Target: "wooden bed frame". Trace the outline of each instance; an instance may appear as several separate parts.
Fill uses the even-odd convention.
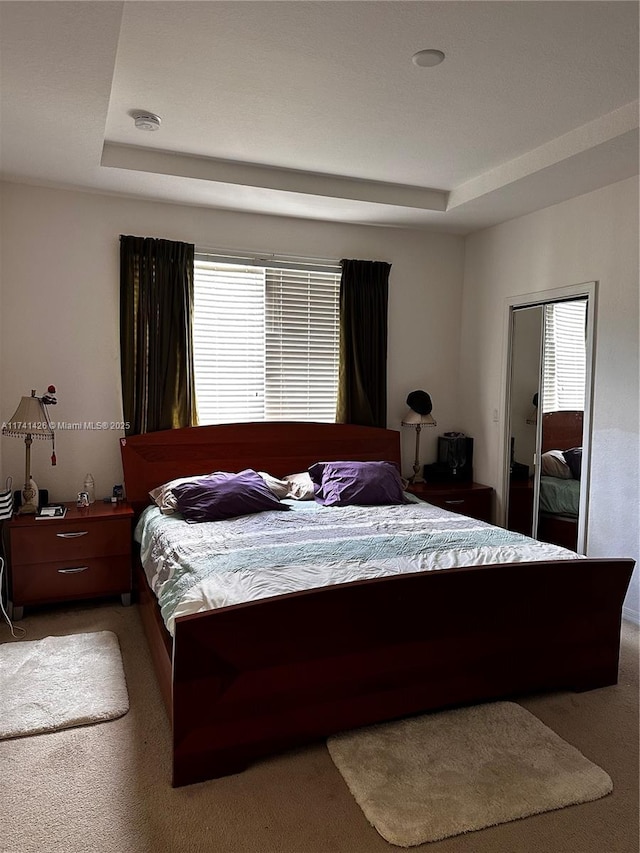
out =
[[[583,411],[559,411],[542,414],[542,453],[552,450],[566,450],[583,445]],[[578,519],[571,516],[540,512],[538,520],[537,538],[550,543],[557,544],[572,550],[577,550],[578,534]]]
[[[567,450],[574,447],[581,447],[583,442],[583,411],[573,410],[569,411],[561,411],[549,412],[542,415],[542,453],[551,450]]]
[[[154,596],[138,568],[140,608],[156,671],[172,724],[174,787],[241,771],[254,760],[347,729],[429,710],[546,690],[587,690],[617,682],[621,609],[634,564],[630,559],[584,560],[476,566],[361,581],[295,593],[178,618],[173,642],[166,631]],[[344,459],[400,461],[400,443],[397,431],[333,424],[254,423],[173,430],[121,439],[127,497],[137,510],[148,504],[147,491],[176,476],[250,467],[277,475],[304,471],[313,461]]]

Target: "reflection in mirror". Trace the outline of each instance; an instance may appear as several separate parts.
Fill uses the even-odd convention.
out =
[[[507,528],[574,550],[584,550],[578,539],[582,451],[587,368],[587,297],[513,308],[511,319],[511,354],[509,380],[509,476]]]
[[[583,436],[583,421],[586,381],[586,338],[587,300],[581,299],[544,306],[540,444],[541,458],[539,474],[539,489],[537,538],[575,550],[577,546]]]

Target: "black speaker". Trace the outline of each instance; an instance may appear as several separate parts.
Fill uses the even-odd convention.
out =
[[[438,437],[438,463],[424,466],[423,475],[426,482],[471,482],[473,478],[473,439],[461,433],[449,433]]]

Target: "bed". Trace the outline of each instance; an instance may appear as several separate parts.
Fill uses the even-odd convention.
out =
[[[539,514],[537,536],[547,542],[557,544],[573,550],[577,549],[578,515],[580,496],[580,478],[574,476],[571,470],[564,460],[564,452],[578,447],[581,451],[583,428],[583,411],[557,411],[544,414],[542,424],[542,471],[540,481]],[[548,459],[550,454],[555,454],[554,458]]]
[[[435,709],[546,690],[587,690],[617,682],[621,612],[634,561],[576,558],[469,566],[370,578],[254,600],[176,617],[171,637],[141,565],[136,570],[141,615],[164,701],[172,724],[174,787],[239,772],[258,759],[346,729]],[[401,461],[398,431],[334,424],[254,423],[170,430],[120,440],[127,497],[139,514],[149,505],[148,491],[174,478],[214,471],[262,470],[277,476],[305,470],[319,460]]]

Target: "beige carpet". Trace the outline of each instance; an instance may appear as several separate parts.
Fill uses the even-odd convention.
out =
[[[614,787],[609,776],[520,705],[506,701],[425,715],[331,736],[327,743],[332,758],[368,820],[388,842],[406,848],[579,803],[592,801],[610,793]]]
[[[39,640],[0,644],[0,739],[28,736],[115,719],[128,712],[129,704],[118,639],[111,630],[62,636],[50,636]]]
[[[24,621],[29,641],[50,635],[112,630],[119,638],[130,701],[129,713],[107,724],[66,729],[43,736],[0,740],[0,853],[389,853],[400,848],[391,846],[371,826],[350,793],[323,742],[260,761],[238,775],[178,789],[170,788],[170,728],[158,689],[136,606],[125,608],[115,601],[95,605],[86,603],[28,610]],[[525,698],[519,703],[610,774],[615,787],[609,797],[411,848],[411,853],[638,853],[638,631],[625,622],[619,685],[584,693],[561,692]],[[8,628],[0,624],[0,643],[14,643]]]

